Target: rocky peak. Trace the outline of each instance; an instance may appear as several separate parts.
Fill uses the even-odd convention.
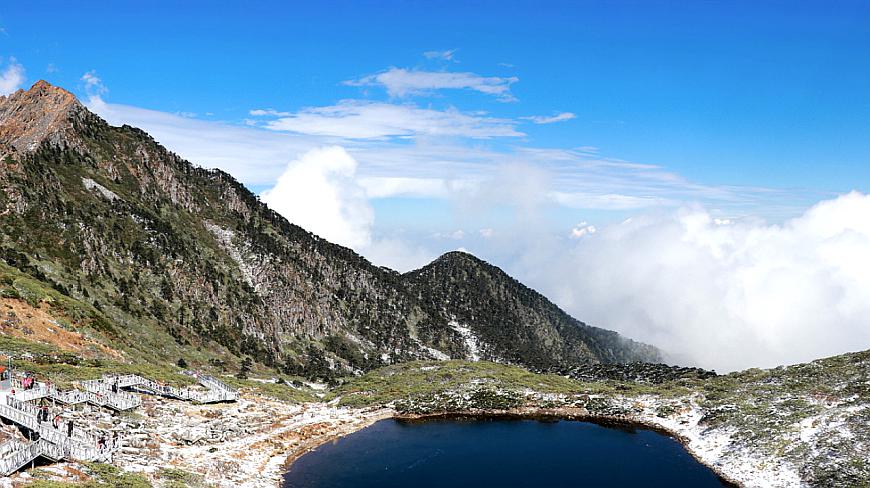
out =
[[[8,96],[0,98],[0,146],[5,146],[19,152],[32,152],[44,141],[48,140],[57,145],[61,144],[70,130],[74,119],[88,112],[73,94],[41,79],[28,90],[19,90]]]

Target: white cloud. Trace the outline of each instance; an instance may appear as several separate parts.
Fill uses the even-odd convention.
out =
[[[590,225],[585,221],[579,223],[571,229],[570,236],[571,238],[578,239],[590,235],[594,234],[598,231],[594,225]]]
[[[307,108],[298,112],[267,121],[264,126],[269,129],[311,135],[358,139],[412,138],[420,136],[441,137],[464,137],[476,139],[485,139],[497,137],[520,137],[524,134],[516,130],[516,123],[511,120],[464,113],[454,109],[438,110],[421,108],[411,105],[370,102],[355,100],[345,100],[333,106]],[[255,115],[268,115],[266,110],[257,110]]]
[[[277,111],[277,110],[270,108],[268,109],[258,109],[250,110],[249,115],[258,117],[265,116],[290,116],[294,115],[290,112]]]
[[[272,188],[262,193],[261,198],[266,204],[292,222],[332,242],[356,249],[364,248],[371,243],[371,231],[374,220],[374,214],[362,188],[355,181],[357,162],[341,147],[334,146],[314,149],[291,162]]]
[[[486,118],[480,114],[422,109],[413,106],[347,101],[331,107],[310,108],[288,116],[272,108],[253,111],[255,117],[267,117],[251,126],[204,120],[104,101],[102,84],[92,71],[88,78],[93,88],[86,105],[114,125],[129,124],[143,129],[165,146],[198,165],[223,169],[248,185],[272,185],[290,160],[318,146],[339,144],[348,149],[359,163],[358,178],[370,199],[403,196],[448,199],[488,199],[487,195],[476,195],[481,185],[499,175],[505,168],[526,167],[538,169],[531,182],[547,178],[547,188],[533,187],[519,195],[527,204],[533,191],[544,192],[534,196],[536,203],[554,203],[565,208],[619,211],[678,205],[699,200],[734,218],[764,209],[767,216],[779,219],[795,215],[800,209],[797,199],[815,197],[808,192],[796,193],[757,188],[699,185],[659,166],[610,159],[583,147],[573,150],[513,146],[498,151],[477,142],[470,144],[467,137],[483,140],[489,138],[522,136],[511,119]],[[288,131],[262,129],[263,123],[279,128],[285,125]],[[517,185],[529,187],[529,182],[517,181]]]
[[[85,84],[85,92],[91,97],[100,97],[109,91],[97,75],[95,69],[87,72],[80,78]]]
[[[428,59],[437,59],[447,61],[456,61],[454,57],[458,49],[449,49],[451,50],[436,51],[438,50],[427,51],[422,54]]]
[[[533,148],[519,146],[500,151],[465,143],[452,135],[461,132],[479,136],[512,133],[515,129],[502,119],[485,119],[485,123],[460,113],[457,119],[437,111],[427,120],[428,114],[411,121],[410,128],[399,128],[403,118],[420,115],[413,107],[393,111],[390,107],[340,108],[341,104],[315,118],[309,134],[268,130],[180,116],[176,114],[105,102],[100,95],[92,95],[86,102],[87,107],[114,125],[127,124],[142,128],[171,150],[201,166],[225,170],[248,185],[271,185],[283,171],[287,162],[309,150],[324,145],[339,144],[351,151],[359,164],[358,177],[369,198],[387,198],[391,196],[409,196],[450,199],[476,193],[482,183],[490,180],[505,168],[519,165],[535,168],[549,179],[547,188],[537,187],[537,199],[576,209],[626,210],[676,205],[696,201],[707,202],[733,217],[763,208],[775,219],[797,214],[794,193],[763,189],[698,185],[658,166],[609,159],[582,148],[577,150]],[[330,122],[327,113],[345,113],[356,122],[337,122],[351,126],[345,130],[353,134],[368,131],[368,135],[394,133],[417,134],[412,144],[390,138],[354,139],[336,137],[342,128],[317,128]],[[433,136],[440,131],[450,135],[440,138]],[[374,129],[354,125],[376,124]]]
[[[453,231],[445,232],[437,232],[433,233],[431,237],[437,240],[463,240],[466,234],[463,229]]]
[[[579,241],[567,252],[561,243],[551,247],[525,248],[512,270],[581,319],[657,345],[683,359],[721,371],[755,367],[768,367],[870,348],[870,199],[868,195],[853,193],[820,203],[782,225],[770,225],[758,220],[740,220],[723,226],[701,207],[685,207],[673,212],[633,217],[620,224],[610,225]]]
[[[22,87],[25,79],[25,69],[14,57],[10,57],[6,67],[0,73],[0,96],[2,96],[10,94]]]
[[[378,176],[374,177],[359,177],[359,183],[366,191],[367,197],[372,198],[409,197],[418,198],[433,198],[448,199],[463,193],[472,193],[479,188],[480,181],[456,179],[452,180],[437,178],[396,177]]]
[[[636,196],[619,194],[592,194],[581,192],[563,192],[555,191],[550,193],[551,198],[558,204],[568,207],[580,209],[605,209],[616,210],[637,209],[658,206],[674,205],[678,203],[659,197]]]
[[[549,124],[564,121],[570,120],[576,118],[576,115],[570,112],[563,112],[550,116],[533,116],[521,117],[521,119],[530,121],[536,124]]]
[[[487,77],[468,72],[440,72],[413,70],[398,68],[390,68],[389,70],[355,80],[346,81],[345,84],[351,86],[381,86],[385,88],[390,96],[401,97],[416,95],[427,95],[439,90],[451,89],[458,90],[470,90],[497,97],[501,101],[510,102],[516,100],[510,92],[510,86],[520,80],[516,77]]]
[[[479,230],[479,233],[482,238],[487,239],[492,238],[495,232],[494,229],[490,228],[484,228]]]
[[[436,198],[444,198],[448,196],[450,192],[450,186],[446,180],[434,178],[385,177],[364,177],[359,180],[362,187],[366,189],[366,194],[371,198],[387,198],[401,196],[423,197]]]
[[[485,117],[479,113],[423,109],[410,105],[346,101],[333,106],[307,109],[291,114],[270,108],[250,111],[259,120],[251,126],[204,120],[103,101],[105,87],[93,71],[83,78],[92,87],[86,106],[114,125],[127,124],[144,129],[166,147],[198,165],[225,170],[248,185],[272,185],[290,160],[317,146],[339,144],[351,151],[359,164],[358,177],[369,198],[400,196],[451,199],[477,193],[480,186],[510,167],[534,167],[549,180],[535,199],[568,208],[619,211],[677,205],[696,201],[705,202],[734,217],[764,209],[767,216],[779,219],[795,215],[800,209],[797,198],[814,198],[809,192],[796,193],[758,188],[699,185],[661,167],[607,158],[588,146],[572,150],[515,146],[497,151],[482,144],[482,140],[507,137],[514,141],[524,134],[516,130],[516,120]],[[284,130],[263,130],[263,123],[271,127]],[[522,192],[522,197],[527,203],[530,192]]]

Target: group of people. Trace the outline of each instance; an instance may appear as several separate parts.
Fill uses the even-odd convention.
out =
[[[22,379],[22,386],[24,390],[29,390],[33,389],[36,385],[36,381],[34,377],[29,375]]]
[[[44,422],[48,422],[50,417],[51,417],[48,405],[43,404],[40,408],[37,414],[37,419],[40,423]],[[52,424],[55,429],[59,428],[62,422],[62,419],[59,413],[54,415],[52,419]]]
[[[106,434],[102,434],[97,441],[97,447],[102,451],[106,450],[109,446],[108,445],[108,440]],[[117,447],[119,438],[117,431],[113,432],[111,443],[113,448]]]
[[[44,422],[48,422],[51,417],[51,422],[54,429],[60,429],[63,424],[63,419],[59,412],[52,417],[50,411],[49,406],[43,402],[37,413],[37,419],[40,424]],[[72,437],[74,427],[74,423],[72,419],[66,421],[67,437]]]

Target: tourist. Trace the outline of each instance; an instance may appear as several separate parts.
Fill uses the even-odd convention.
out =
[[[68,437],[72,437],[74,426],[72,419],[69,419],[67,425],[67,429]]]
[[[98,446],[101,451],[106,449],[106,439],[105,435],[102,435],[98,440]]]
[[[114,431],[113,433],[112,442],[112,446],[113,448],[117,448],[118,447],[119,435],[118,431]]]

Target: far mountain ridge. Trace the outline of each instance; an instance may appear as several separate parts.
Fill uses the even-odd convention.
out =
[[[8,264],[72,298],[93,305],[106,320],[103,332],[128,348],[145,351],[169,360],[182,355],[196,355],[200,360],[238,362],[243,355],[281,371],[313,377],[326,377],[369,370],[380,365],[416,359],[477,358],[510,362],[537,369],[564,368],[578,363],[660,361],[656,348],[631,341],[613,332],[585,325],[495,267],[465,253],[448,253],[421,269],[404,274],[373,265],[353,251],[324,240],[285,220],[224,171],[198,168],[162,147],[142,130],[127,126],[113,127],[89,111],[67,91],[42,81],[0,100],[0,257]]]

